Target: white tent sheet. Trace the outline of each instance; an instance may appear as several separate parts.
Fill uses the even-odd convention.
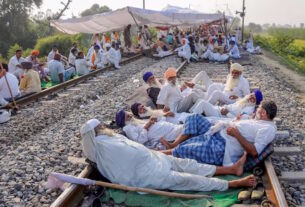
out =
[[[135,22],[132,16],[133,15],[136,21],[140,25],[146,24],[150,26],[170,26],[179,25],[182,23],[178,21],[172,21],[172,19],[156,11],[140,9],[130,7],[126,7],[113,11],[89,16],[81,18],[77,18],[64,20],[57,20],[51,21],[51,26],[55,27],[59,30],[66,33],[70,34],[83,33],[99,33],[111,31],[121,30],[129,24],[134,25]]]
[[[135,19],[138,25],[143,25],[145,24],[154,27],[159,26],[176,26],[200,24],[209,22],[217,20],[222,18],[222,14],[213,14],[191,13],[175,13],[167,11],[158,11],[148,10],[130,7],[126,7],[113,11],[89,16],[80,18],[76,18],[64,20],[55,20],[51,21],[51,26],[55,27],[59,30],[65,33],[71,34],[84,33],[100,33],[112,31],[117,31],[121,30],[129,24],[135,25]]]

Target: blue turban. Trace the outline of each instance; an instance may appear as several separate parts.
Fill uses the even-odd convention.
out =
[[[143,76],[143,79],[146,83],[150,77],[154,75],[150,72],[145,72]]]
[[[229,43],[231,45],[235,45],[235,41],[234,40],[230,40]]]
[[[254,92],[256,99],[256,105],[259,105],[263,99],[263,95],[261,91],[257,89],[258,90],[254,90],[253,94]]]
[[[142,105],[139,103],[135,103],[131,106],[131,110],[134,115],[138,117],[139,116],[139,112],[138,109],[139,105]]]
[[[95,45],[94,48],[94,49],[98,48],[96,49],[100,49],[100,46],[99,45]]]
[[[120,110],[120,111],[116,113],[116,122],[117,126],[123,128],[125,125],[125,112],[124,110]]]

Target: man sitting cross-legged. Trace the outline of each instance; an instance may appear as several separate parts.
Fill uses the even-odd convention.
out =
[[[188,117],[184,125],[184,132],[171,144],[164,139],[160,141],[169,148],[175,148],[162,152],[177,157],[194,159],[201,163],[220,165],[231,165],[239,159],[245,151],[253,157],[257,157],[267,145],[271,143],[275,137],[276,127],[272,120],[276,116],[277,110],[276,104],[272,101],[263,101],[257,110],[255,115],[255,119],[248,120],[228,121],[220,121],[213,126],[207,119],[202,116],[197,114]]]
[[[204,99],[211,103],[211,104],[215,105],[218,101],[224,104],[229,104],[234,103],[240,98],[242,98],[247,95],[250,94],[250,88],[248,80],[243,76],[243,73],[244,67],[237,63],[233,63],[230,68],[230,72],[227,77],[226,83],[225,84],[219,83],[214,83],[210,80],[208,76],[204,77],[204,79],[209,81],[208,82],[204,84],[207,86],[207,92],[205,95]]]
[[[100,173],[113,183],[135,187],[140,187],[156,189],[182,190],[195,191],[211,191],[213,190],[224,191],[230,188],[247,187],[253,187],[255,183],[255,179],[253,175],[240,179],[229,181],[223,180],[216,178],[211,178],[211,176],[218,175],[231,174],[239,176],[243,174],[243,166],[247,156],[243,156],[237,163],[229,167],[218,167],[213,165],[199,164],[195,160],[187,159],[181,159],[170,156],[167,156],[160,152],[151,150],[142,145],[132,141],[121,135],[115,133],[111,130],[106,128],[104,124],[100,123],[96,118],[88,121],[81,127],[81,132],[83,152],[86,157],[92,161],[97,163],[97,167]]]
[[[158,121],[156,117],[152,117],[148,120],[142,120],[134,118],[132,114],[121,109],[116,115],[116,122],[117,126],[121,127],[126,134],[127,137],[132,140],[145,145],[150,148],[156,148],[160,141],[161,136],[168,141],[173,141],[177,138],[180,133],[182,133],[183,127],[182,125],[176,125],[162,120]]]
[[[194,105],[199,98],[198,94],[194,92],[191,92],[191,93],[184,96],[183,95],[180,88],[178,87],[177,80],[177,72],[175,68],[168,68],[164,74],[165,78],[167,82],[163,85],[160,91],[157,102],[158,106],[158,108],[162,108],[164,106],[168,106],[172,112],[177,112],[179,113],[184,112],[188,112],[190,108]]]
[[[205,92],[209,86],[209,85],[214,84],[213,83],[208,76],[205,71],[201,71],[190,81],[185,81],[183,85],[177,87],[180,87],[181,94],[184,98],[194,92],[196,95],[203,98],[205,95],[204,91]],[[155,77],[152,72],[147,71],[143,74],[143,78],[144,82],[148,85],[147,92],[148,96],[152,99],[153,102],[156,106],[157,102],[158,96],[162,87],[162,85],[160,81],[156,78]]]

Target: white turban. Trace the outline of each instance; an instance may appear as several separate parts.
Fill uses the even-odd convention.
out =
[[[105,45],[106,49],[107,47],[111,47],[110,43],[106,43]]]
[[[85,157],[94,162],[96,162],[95,155],[94,139],[96,136],[95,131],[94,129],[101,123],[99,120],[95,119],[92,119],[88,121],[82,126],[80,131],[82,139],[82,146]]]
[[[242,73],[244,68],[243,67],[243,66],[238,63],[233,63],[235,64],[232,64],[230,69],[231,73],[233,71],[238,71]]]

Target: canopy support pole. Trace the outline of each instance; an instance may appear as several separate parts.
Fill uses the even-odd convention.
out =
[[[128,7],[128,11],[132,17],[137,27],[138,29],[139,27],[139,26],[133,14],[129,9]],[[152,49],[150,45],[149,43],[148,45],[148,42],[145,36],[146,35],[142,35],[142,31],[140,31],[140,32],[144,39],[145,43],[149,46],[150,50]]]

